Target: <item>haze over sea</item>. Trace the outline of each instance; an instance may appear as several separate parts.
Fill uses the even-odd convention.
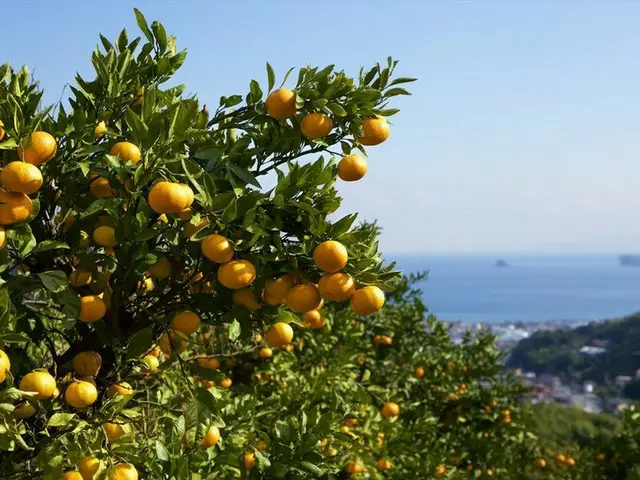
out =
[[[429,308],[439,319],[449,321],[498,323],[509,322],[540,322],[556,320],[582,321],[587,320],[598,320],[623,316],[640,310],[640,267],[620,267],[616,255],[507,255],[502,257],[493,255],[448,255],[394,254],[385,257],[397,261],[400,269],[407,273],[429,270],[429,278],[419,285]],[[510,267],[499,268],[494,265],[498,259],[506,260]]]

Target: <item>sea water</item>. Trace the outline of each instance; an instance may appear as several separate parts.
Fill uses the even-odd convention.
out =
[[[620,317],[640,310],[640,267],[621,266],[616,255],[506,255],[502,256],[472,255],[430,255],[386,254],[385,259],[397,261],[400,269],[407,273],[429,270],[429,278],[419,284],[430,311],[442,320],[451,321],[501,323],[509,322],[584,321]],[[506,261],[509,267],[496,267],[497,259]]]

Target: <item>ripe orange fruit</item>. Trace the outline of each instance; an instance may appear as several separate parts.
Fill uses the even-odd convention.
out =
[[[160,214],[177,213],[182,211],[190,205],[190,202],[193,202],[193,191],[187,185],[166,181],[158,181],[151,189],[148,196],[148,201],[149,205],[155,212]]]
[[[565,464],[567,459],[564,454],[557,454],[554,458],[555,462],[558,464]]]
[[[6,246],[7,240],[6,232],[4,228],[5,227],[0,226],[0,249],[4,248]]]
[[[304,313],[303,320],[303,325],[306,327],[316,329],[323,328],[325,325],[325,323],[320,312],[316,309],[317,310],[312,310]]]
[[[107,127],[105,122],[103,121],[102,121],[98,123],[94,129],[94,135],[96,139],[101,138],[107,131]]]
[[[268,446],[267,442],[263,440],[259,440],[256,445],[256,449],[260,451],[264,451],[266,450]]]
[[[76,287],[88,285],[92,282],[92,275],[90,271],[85,270],[81,269],[73,270],[69,275],[69,281],[71,285]]]
[[[72,361],[72,365],[75,372],[80,376],[96,376],[101,368],[101,363],[102,359],[99,353],[92,351],[84,351],[86,352],[81,352],[75,355]]]
[[[64,473],[63,474],[60,478],[60,480],[83,480],[83,478],[80,472],[76,470],[72,470],[74,471],[68,471]]]
[[[321,270],[328,273],[334,273],[339,271],[347,265],[348,257],[347,249],[339,242],[331,240],[320,243],[314,250],[313,256],[316,266]]]
[[[171,264],[166,257],[159,257],[154,264],[150,265],[147,269],[147,271],[151,277],[155,278],[160,280],[168,278],[171,274],[172,269]]]
[[[56,389],[56,383],[55,378],[46,371],[40,370],[34,370],[23,377],[19,383],[20,390],[28,392],[35,392],[38,394],[31,398],[38,400],[51,397]]]
[[[196,233],[204,228],[209,225],[209,221],[206,217],[202,217],[197,225],[195,225],[189,222],[185,223],[183,227],[184,234],[189,238],[196,234]]]
[[[126,432],[124,427],[122,424],[109,422],[103,423],[103,428],[105,432],[106,436],[109,441],[114,441],[118,439],[123,436]]]
[[[143,356],[142,361],[146,366],[149,372],[153,374],[157,372],[159,365],[159,361],[157,357],[149,354],[150,355]]]
[[[137,146],[129,142],[118,142],[112,146],[109,152],[110,155],[119,157],[124,163],[131,160],[134,165],[138,163],[141,157],[141,152]]]
[[[572,457],[568,457],[566,460],[566,465],[572,467],[576,465],[576,462],[574,458]]]
[[[540,468],[545,468],[547,464],[546,460],[542,458],[538,458],[537,460],[536,458],[536,465]]]
[[[358,460],[354,461],[350,461],[348,462],[346,467],[346,471],[351,474],[356,474],[361,473],[364,471],[364,467],[362,463]]]
[[[228,389],[231,387],[232,383],[232,379],[228,377],[227,377],[223,379],[220,384],[222,388],[227,389]]]
[[[31,194],[37,192],[43,184],[43,177],[38,167],[28,163],[20,161],[13,161],[6,165],[2,170],[0,174],[0,182],[6,191],[13,192],[18,192],[26,194]]]
[[[248,286],[255,280],[256,274],[255,268],[251,262],[247,260],[234,260],[221,265],[218,270],[217,277],[220,283],[227,288],[232,289],[240,289]]]
[[[89,190],[92,195],[97,198],[105,198],[113,196],[114,193],[111,187],[108,179],[102,177],[98,177],[92,181],[90,185]]]
[[[338,165],[338,175],[341,180],[349,182],[357,181],[364,177],[367,172],[367,161],[362,157],[358,155],[347,155],[341,159]]]
[[[107,248],[111,248],[115,246],[117,242],[114,228],[106,225],[101,225],[95,229],[93,235],[93,239],[96,244]]]
[[[178,354],[182,353],[186,348],[187,344],[186,342],[186,338],[183,333],[172,330],[171,329],[170,338],[167,332],[163,333],[158,343],[161,350],[166,356],[170,356],[174,351]]]
[[[415,376],[415,377],[420,379],[424,377],[425,373],[424,368],[422,367],[416,367],[414,372]]]
[[[80,459],[78,463],[78,469],[82,476],[83,480],[93,480],[96,474],[100,469],[103,463],[97,458],[93,456],[85,456]]]
[[[24,402],[17,405],[12,413],[15,419],[23,419],[32,417],[37,411],[37,406],[29,402]]]
[[[9,225],[27,220],[31,214],[33,209],[33,205],[31,199],[23,193],[15,192],[8,192],[4,190],[0,190],[0,225]]]
[[[438,465],[435,471],[435,475],[437,476],[441,476],[445,474],[447,470],[446,466],[442,464]]]
[[[108,477],[108,480],[138,480],[139,477],[136,469],[133,465],[126,463],[121,463],[115,465],[111,470]]]
[[[20,159],[30,164],[38,166],[48,161],[55,156],[57,149],[57,145],[53,136],[46,132],[39,131],[35,131],[27,138],[23,140],[21,145],[18,149],[18,155]]]
[[[384,305],[385,299],[384,293],[378,286],[367,286],[355,291],[355,293],[351,296],[350,303],[351,308],[354,313],[361,316],[368,315],[377,311]]]
[[[265,335],[266,342],[275,347],[282,346],[286,344],[290,343],[294,335],[292,327],[288,324],[284,322],[277,322],[271,326]]]
[[[4,137],[5,135],[4,124],[1,119],[0,122],[0,142]]]
[[[105,302],[98,296],[92,295],[82,296],[81,299],[80,321],[91,323],[100,320],[106,314],[107,308]]]
[[[205,257],[214,262],[222,264],[229,262],[233,258],[234,250],[233,244],[225,237],[217,234],[211,234],[204,238],[201,243],[201,251]]]
[[[600,452],[597,452],[595,456],[596,461],[600,462],[605,460],[606,459],[606,455],[604,453]]]
[[[377,145],[385,141],[389,137],[390,129],[386,118],[382,117],[378,117],[374,118],[367,118],[363,119],[364,136],[359,139],[359,141],[362,145],[369,146]]]
[[[243,288],[238,290],[234,290],[232,294],[232,300],[235,305],[242,306],[251,312],[254,312],[260,308],[260,305],[256,299],[253,291],[248,288]]]
[[[199,444],[199,447],[204,449],[209,448],[215,446],[218,442],[220,438],[220,434],[219,429],[215,426],[210,426],[208,430],[203,438]]]
[[[187,335],[189,335],[197,331],[200,326],[201,322],[200,317],[195,313],[191,311],[184,311],[176,314],[173,318],[171,322],[171,327],[175,330],[179,331]]]
[[[0,383],[1,383],[6,379],[6,375],[10,370],[10,366],[11,366],[9,357],[8,356],[4,351],[0,349]]]
[[[376,465],[377,469],[383,471],[391,469],[392,467],[390,460],[384,458],[380,458],[382,459],[377,460]]]
[[[301,313],[313,310],[319,306],[321,299],[319,289],[313,284],[308,283],[297,285],[291,288],[287,294],[286,299],[286,303],[294,312]]]
[[[305,116],[302,121],[300,126],[302,134],[309,139],[318,139],[327,136],[333,128],[333,123],[330,117],[321,113],[310,113]]]
[[[351,276],[345,273],[335,272],[337,273],[325,273],[320,279],[318,285],[320,294],[324,299],[332,301],[346,301],[355,293],[356,287],[355,282]]]
[[[264,359],[271,358],[273,355],[273,350],[270,348],[268,347],[264,347],[259,350],[259,358]]]
[[[87,381],[75,380],[66,388],[65,397],[66,403],[75,408],[85,408],[93,404],[97,399],[98,393],[95,385]]]
[[[129,383],[124,381],[111,385],[107,390],[107,397],[110,398],[116,395],[124,396],[128,396],[133,395],[134,391]]]
[[[282,120],[294,116],[296,113],[296,93],[286,88],[280,88],[271,92],[268,96],[265,102],[265,106],[268,115],[275,119]]]
[[[275,300],[277,299],[279,303],[283,303],[286,298],[287,294],[294,284],[294,279],[292,274],[286,274],[281,276],[274,279],[267,280],[265,283],[265,291],[266,295]]]
[[[255,465],[255,456],[253,452],[245,452],[243,456],[243,464],[246,470],[252,469]]]
[[[399,405],[393,402],[388,402],[382,407],[381,412],[384,418],[385,417],[394,417],[400,414],[400,409]]]

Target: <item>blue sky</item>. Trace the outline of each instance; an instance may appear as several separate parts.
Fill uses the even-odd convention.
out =
[[[377,219],[384,228],[382,246],[386,252],[603,252],[640,251],[640,136],[638,132],[640,107],[639,2],[434,1],[355,1],[120,1],[103,2],[4,0],[4,15],[23,20],[3,24],[2,61],[29,65],[46,88],[49,101],[57,101],[65,83],[72,80],[75,72],[90,73],[89,56],[100,32],[113,39],[124,26],[133,34],[136,30],[132,7],[138,6],[150,20],[159,19],[190,54],[177,79],[208,104],[216,104],[220,95],[245,92],[252,77],[264,82],[267,59],[281,76],[291,66],[333,63],[356,76],[361,64],[368,66],[391,55],[400,60],[398,74],[420,78],[411,88],[415,95],[398,100],[402,112],[394,118],[391,137],[385,144],[369,150],[369,174],[359,183],[339,185],[346,211],[358,211],[365,219]]]

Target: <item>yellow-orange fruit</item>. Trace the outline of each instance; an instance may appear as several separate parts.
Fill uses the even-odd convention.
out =
[[[139,477],[136,468],[131,464],[125,463],[121,463],[115,465],[111,470],[108,477],[108,480],[138,480]]]
[[[84,351],[86,352],[81,352],[75,355],[72,361],[72,365],[75,372],[80,376],[96,376],[101,368],[102,359],[99,353],[92,351]]]
[[[69,275],[69,281],[71,285],[76,287],[88,285],[92,282],[92,275],[90,271],[85,270],[81,269],[73,270]]]
[[[260,308],[260,304],[256,299],[253,291],[248,288],[241,288],[243,289],[234,290],[232,294],[232,300],[235,305],[242,306],[251,312],[254,312]]]
[[[271,326],[265,335],[265,340],[272,346],[282,346],[286,344],[290,343],[293,338],[294,333],[292,327],[288,324],[284,322],[277,322]]]
[[[17,192],[27,194],[31,194],[37,192],[43,184],[43,177],[38,167],[28,163],[19,161],[13,161],[6,165],[2,170],[0,174],[0,182],[5,190],[12,192]]]
[[[227,288],[232,289],[240,289],[248,286],[256,279],[256,272],[255,268],[251,262],[247,260],[234,260],[220,266],[218,270],[217,277],[220,283]]]
[[[133,395],[134,392],[130,384],[124,381],[111,385],[107,390],[107,397],[110,398],[116,395],[124,396],[128,396]]]
[[[333,128],[333,123],[330,117],[321,113],[310,113],[305,116],[302,121],[300,127],[302,134],[309,139],[318,139],[327,136]]]
[[[345,247],[339,242],[331,240],[320,243],[314,250],[313,256],[316,266],[321,270],[328,273],[332,273],[337,272],[344,268],[347,264],[348,258],[348,253]]]
[[[334,273],[325,273],[320,279],[318,285],[320,294],[324,299],[332,301],[346,301],[355,293],[356,287],[355,282],[351,276],[347,274],[339,272]]]
[[[8,192],[4,190],[0,190],[0,225],[9,225],[22,222],[28,219],[32,212],[33,206],[31,199],[25,194],[17,192]]]
[[[97,399],[98,393],[95,385],[87,381],[75,380],[65,389],[65,401],[71,406],[75,408],[85,408],[93,404]]]
[[[193,199],[193,192],[187,185],[166,181],[158,181],[151,189],[148,196],[148,201],[149,205],[155,212],[160,214],[177,213],[182,211],[189,206]]]
[[[102,466],[102,462],[97,458],[93,456],[85,456],[80,459],[78,463],[78,469],[82,476],[83,480],[93,480],[97,478],[96,475]]]
[[[245,452],[243,456],[243,465],[247,470],[252,469],[255,465],[255,456],[253,452]]]
[[[341,159],[338,165],[338,175],[341,180],[349,182],[358,181],[366,175],[367,171],[367,161],[362,157],[358,155],[347,155]]]
[[[201,243],[201,251],[205,257],[214,262],[222,264],[229,262],[233,258],[234,250],[233,244],[225,237],[217,234],[210,234],[203,239]]]
[[[210,426],[208,430],[203,438],[199,444],[199,447],[204,449],[209,448],[215,446],[218,442],[220,438],[220,433],[218,428],[214,426]]]
[[[118,142],[111,147],[109,154],[120,158],[124,162],[131,160],[134,165],[138,163],[141,157],[141,152],[137,146],[129,142]]]
[[[38,166],[48,161],[55,156],[57,149],[57,145],[53,136],[46,132],[39,131],[35,131],[27,138],[23,140],[21,145],[18,149],[18,154],[19,158],[28,163]]]
[[[55,378],[46,371],[40,370],[35,370],[25,375],[21,380],[19,386],[20,386],[20,390],[28,392],[36,392],[37,394],[32,398],[39,400],[48,398],[52,396],[56,387],[56,383]]]
[[[387,121],[384,117],[376,117],[374,118],[367,118],[363,119],[363,123],[364,135],[358,140],[362,145],[369,146],[377,145],[385,141],[389,136],[390,132],[390,128]]]
[[[350,305],[353,312],[358,315],[368,315],[380,309],[384,305],[385,299],[384,292],[379,288],[375,286],[367,286],[355,291],[350,300]]]
[[[107,127],[105,121],[101,121],[95,126],[94,131],[94,135],[96,139],[102,137],[107,131]]]
[[[326,325],[322,317],[322,314],[317,310],[313,310],[311,311],[305,312],[303,319],[303,325],[306,327],[315,329],[322,328]]]
[[[319,289],[313,284],[308,283],[297,285],[291,288],[287,294],[286,301],[287,305],[295,312],[302,313],[316,309],[319,305],[321,300]]]
[[[100,320],[106,314],[107,308],[105,302],[98,296],[92,295],[82,296],[81,299],[80,321],[91,323]]]
[[[280,88],[271,92],[268,96],[265,102],[265,107],[269,116],[276,119],[281,120],[292,117],[296,114],[296,93],[286,88]]]
[[[174,330],[179,331],[187,335],[191,334],[197,331],[201,324],[201,320],[199,316],[195,313],[191,311],[183,311],[175,314],[171,322],[171,326]]]
[[[103,247],[110,248],[114,247],[117,243],[115,229],[112,227],[104,225],[101,225],[94,230],[93,237],[94,242],[98,245]]]
[[[97,198],[105,198],[113,196],[114,193],[112,188],[110,185],[109,180],[103,177],[98,177],[92,181],[90,185],[89,190],[92,195]]]
[[[109,441],[115,441],[124,435],[126,431],[123,425],[119,423],[106,422],[102,425],[105,432],[106,436]]]
[[[388,402],[382,407],[381,412],[384,417],[394,417],[400,414],[400,408],[398,404],[393,402]]]

